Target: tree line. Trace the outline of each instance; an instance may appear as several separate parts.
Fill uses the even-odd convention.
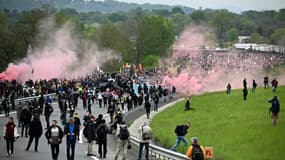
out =
[[[174,37],[182,32],[186,26],[192,23],[203,25],[213,28],[212,39],[221,46],[228,46],[237,41],[238,36],[251,36],[248,42],[261,43],[270,43],[285,46],[285,8],[278,11],[246,11],[239,14],[233,13],[226,10],[212,10],[208,9],[202,10],[196,10],[190,14],[186,14],[181,8],[175,7],[170,10],[165,9],[143,10],[140,8],[125,12],[103,13],[97,11],[91,12],[79,12],[74,9],[67,8],[58,10],[49,5],[45,5],[40,8],[26,11],[9,10],[7,9],[0,11],[0,71],[3,71],[7,66],[9,62],[14,62],[19,60],[26,56],[29,46],[36,46],[40,44],[40,38],[35,36],[40,32],[38,28],[40,21],[49,16],[54,16],[58,27],[68,21],[72,21],[75,26],[75,32],[78,36],[95,42],[101,49],[108,48],[112,50],[122,58],[119,60],[107,62],[106,69],[111,70],[125,63],[143,64],[143,66],[150,67],[157,66],[161,57],[169,56],[171,53],[171,45],[175,39]]]

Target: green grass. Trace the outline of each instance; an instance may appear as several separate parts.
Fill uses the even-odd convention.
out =
[[[255,94],[252,94],[249,89],[248,101],[243,101],[242,96],[242,90],[234,90],[231,95],[226,95],[225,92],[207,93],[203,95],[192,97],[192,102],[191,106],[195,108],[195,110],[184,112],[184,105],[185,101],[179,102],[156,116],[154,118],[151,123],[153,130],[155,140],[164,147],[169,148],[174,144],[176,139],[174,131],[177,124],[185,123],[189,121],[192,123],[192,127],[188,131],[187,138],[189,142],[192,136],[197,136],[200,142],[204,147],[209,146],[214,147],[214,160],[285,160],[285,86],[278,88],[275,94],[269,89],[258,88]],[[267,101],[274,95],[277,95],[280,101],[281,109],[277,126],[272,126],[268,111],[270,105]],[[184,154],[188,148],[180,144],[178,151]]]

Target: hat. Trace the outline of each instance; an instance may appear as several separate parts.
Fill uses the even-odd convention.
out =
[[[79,118],[79,116],[77,112],[75,114],[74,112],[74,117]]]

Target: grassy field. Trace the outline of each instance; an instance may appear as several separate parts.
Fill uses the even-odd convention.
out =
[[[151,125],[153,129],[155,140],[163,146],[169,149],[174,144],[176,139],[174,131],[177,124],[185,123],[189,121],[192,123],[192,127],[188,131],[187,138],[189,142],[192,136],[197,136],[200,142],[204,147],[209,146],[214,147],[214,160],[285,160],[285,86],[278,88],[277,92],[273,94],[270,89],[266,90],[259,87],[253,95],[249,89],[248,101],[243,101],[242,96],[242,90],[234,90],[231,95],[226,95],[225,92],[209,93],[199,96],[192,97],[192,102],[191,106],[195,108],[195,110],[187,111],[183,111],[185,101],[179,102],[159,114],[152,120]],[[277,126],[272,126],[268,111],[270,104],[267,102],[273,95],[277,95],[281,105],[281,109]],[[188,147],[184,147],[181,143],[178,152],[185,153]]]

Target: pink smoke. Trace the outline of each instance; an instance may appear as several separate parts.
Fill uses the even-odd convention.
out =
[[[168,72],[170,74],[164,77],[162,84],[169,87],[173,86],[177,87],[177,91],[185,96],[200,94],[209,91],[220,91],[225,90],[228,83],[231,83],[232,88],[242,88],[242,79],[246,78],[248,83],[248,87],[251,87],[252,81],[254,78],[260,87],[263,85],[263,77],[267,75],[270,79],[275,78],[279,81],[280,84],[285,84],[285,76],[284,71],[278,75],[273,75],[264,72],[264,66],[272,66],[275,64],[285,64],[285,59],[284,55],[273,55],[261,53],[256,53],[233,51],[221,52],[215,51],[213,43],[209,42],[206,35],[207,31],[206,27],[195,26],[191,26],[186,28],[176,40],[173,45],[173,53],[171,58],[167,60],[164,60],[169,67]],[[204,50],[205,46],[212,48],[212,50]],[[181,72],[177,73],[178,68]]]
[[[39,28],[44,28],[41,34],[45,34],[48,35],[47,40],[43,42],[42,47],[31,49],[30,48],[28,56],[17,63],[10,63],[8,67],[4,72],[0,73],[0,79],[8,80],[10,81],[14,79],[21,81],[25,81],[29,79],[37,80],[41,79],[64,78],[76,78],[90,74],[105,62],[115,57],[110,50],[104,50],[106,51],[99,50],[95,44],[85,40],[80,39],[80,48],[79,45],[79,41],[76,37],[72,36],[72,24],[65,24],[62,28],[58,29],[54,29],[53,19],[49,19],[41,25],[47,24],[47,26]]]

